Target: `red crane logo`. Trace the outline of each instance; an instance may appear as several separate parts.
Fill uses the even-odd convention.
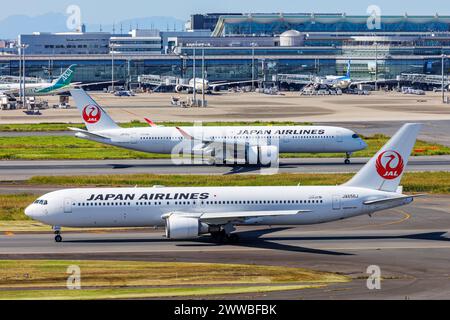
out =
[[[384,179],[388,180],[392,180],[396,179],[400,177],[404,169],[404,162],[401,155],[395,151],[385,151],[378,156],[376,163],[376,169],[379,175]]]
[[[82,114],[84,121],[90,124],[94,124],[98,122],[100,120],[101,116],[101,110],[98,106],[94,105],[88,105],[84,107]]]

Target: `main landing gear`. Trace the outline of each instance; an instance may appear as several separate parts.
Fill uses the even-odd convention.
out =
[[[59,243],[62,242],[61,229],[60,227],[53,227],[54,232],[55,236],[55,242]]]
[[[214,242],[221,244],[232,243],[238,243],[239,241],[239,236],[236,234],[227,234],[225,230],[222,230],[218,232],[213,232],[212,231],[211,236]]]
[[[346,157],[344,163],[347,165],[351,164],[351,162],[350,158],[352,154],[353,153],[346,153]]]

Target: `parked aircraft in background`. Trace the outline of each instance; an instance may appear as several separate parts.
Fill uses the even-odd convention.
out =
[[[47,96],[65,93],[68,93],[71,89],[90,86],[103,84],[112,82],[88,83],[84,84],[80,82],[72,83],[72,80],[77,67],[77,65],[72,65],[62,73],[58,78],[51,82],[26,83],[25,88],[25,96]],[[13,95],[19,95],[22,89],[20,83],[15,82],[13,83],[0,83],[0,94]]]
[[[323,78],[318,81],[322,84],[324,84],[337,88],[342,89],[346,89],[352,84],[351,73],[351,61],[348,61],[346,75],[342,76],[338,76],[330,75]]]
[[[167,239],[194,239],[209,233],[216,241],[237,240],[237,236],[232,233],[237,225],[303,225],[324,223],[372,213],[409,204],[415,197],[403,194],[400,183],[421,125],[417,124],[405,124],[387,143],[351,180],[340,186],[247,187],[224,187],[138,188],[98,188],[61,190],[44,195],[26,208],[25,213],[30,218],[52,226],[56,232],[55,241],[62,242],[61,227],[136,227],[165,226]]]
[[[193,91],[195,86],[197,92],[201,92],[204,91],[206,92],[217,91],[220,87],[227,86],[244,84],[246,83],[251,84],[252,80],[245,81],[227,82],[217,82],[213,83],[206,79],[198,78],[188,80],[188,84],[178,84],[174,87],[176,92],[181,92],[186,90],[189,91]]]
[[[68,69],[63,72],[58,78],[51,82],[29,83],[25,84],[25,94],[28,96],[42,96],[53,95],[65,92],[67,92],[71,89],[76,85],[80,85],[80,83],[74,84],[71,83],[74,73],[76,69],[76,65],[71,65]],[[5,84],[0,84],[0,93],[6,94],[15,95],[19,94],[21,90],[21,83],[7,83]]]
[[[78,89],[71,92],[87,129],[69,128],[75,132],[77,137],[128,149],[150,153],[173,154],[174,150],[184,143],[183,154],[196,155],[208,160],[209,163],[222,164],[268,164],[263,161],[265,157],[270,156],[270,160],[278,160],[279,153],[346,153],[346,163],[350,163],[349,158],[352,153],[366,148],[367,144],[353,131],[339,127],[319,126],[234,126],[212,127],[186,127],[182,128],[166,127],[157,127],[150,123],[151,127],[141,128],[122,128],[117,125],[100,105],[98,105],[84,90]]]

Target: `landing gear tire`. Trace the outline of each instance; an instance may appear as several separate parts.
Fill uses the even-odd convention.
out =
[[[211,236],[213,241],[219,244],[234,243],[240,242],[239,241],[239,236],[236,234],[226,234],[226,232],[222,230],[223,231],[212,233]]]
[[[350,157],[351,157],[351,153],[346,153],[346,158],[344,162],[347,166],[348,165],[351,164]]]
[[[60,227],[54,227],[55,241],[55,242],[59,243],[62,242],[62,239]]]
[[[238,235],[236,234],[231,234],[227,236],[227,239],[229,243],[238,243],[239,241],[240,240]]]

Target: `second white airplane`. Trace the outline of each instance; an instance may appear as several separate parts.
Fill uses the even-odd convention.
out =
[[[367,144],[355,132],[341,127],[321,126],[248,126],[196,127],[175,128],[171,127],[120,128],[99,104],[94,101],[83,89],[70,90],[87,129],[69,128],[76,132],[76,137],[110,145],[143,152],[165,154],[178,154],[200,156],[211,164],[226,164],[269,165],[278,162],[279,153],[346,153],[345,163],[350,163],[350,157],[352,153],[366,148]]]

